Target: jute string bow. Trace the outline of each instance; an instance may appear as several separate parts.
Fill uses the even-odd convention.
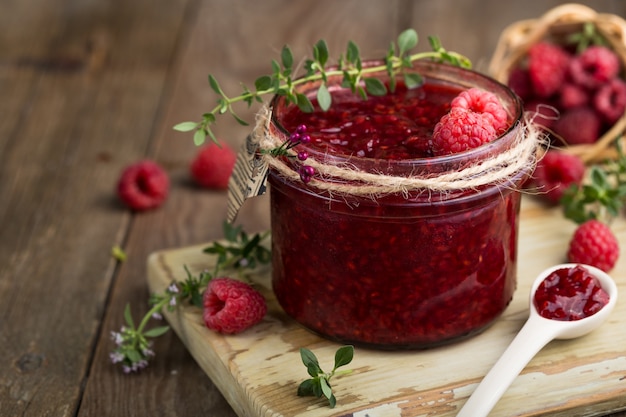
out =
[[[469,165],[457,171],[447,172],[426,176],[421,175],[399,176],[361,171],[350,163],[330,164],[318,161],[312,158],[306,159],[306,164],[315,168],[316,176],[307,185],[324,191],[349,195],[373,197],[396,193],[407,194],[414,191],[448,192],[478,188],[490,184],[510,186],[511,180],[534,165],[537,157],[537,150],[542,137],[530,122],[523,122],[511,146],[503,152]],[[270,127],[272,110],[266,105],[257,115],[256,125],[253,134],[261,149],[267,151],[281,145],[284,139],[273,133]],[[300,181],[300,175],[281,158],[264,153],[265,162],[281,175],[293,181]],[[295,157],[295,153],[290,150],[290,154]]]

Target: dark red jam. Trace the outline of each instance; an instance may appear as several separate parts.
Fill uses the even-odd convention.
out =
[[[550,319],[562,321],[573,321],[582,319],[593,315],[602,309],[609,301],[609,295],[603,290],[598,281],[587,269],[579,265],[572,268],[562,268],[553,272],[539,285],[534,298],[534,305],[541,316]]]
[[[333,95],[333,105],[326,113],[319,110],[311,113],[303,113],[296,107],[291,108],[281,119],[282,125],[290,132],[294,131],[298,125],[305,124],[312,141],[310,147],[322,152],[390,160],[409,159],[431,157],[431,136],[435,125],[439,119],[449,111],[451,101],[462,89],[447,85],[427,84],[420,88],[408,90],[401,82],[393,94],[382,96],[373,96],[366,100],[356,100],[350,90],[343,90]]]
[[[487,186],[477,190],[446,192],[422,190],[405,194],[392,194],[375,198],[333,194],[284,177],[272,170],[270,174],[274,292],[286,313],[311,330],[333,340],[386,349],[431,347],[470,336],[483,330],[502,313],[512,298],[516,284],[517,231],[520,196],[515,190],[524,178],[512,178],[507,187]],[[363,101],[346,92],[335,93],[330,111],[305,114],[291,107],[275,105],[273,123],[292,131],[300,124],[305,124],[313,141],[306,148],[314,158],[331,158],[332,162],[347,163],[367,172],[399,173],[457,171],[467,162],[462,158],[454,166],[430,157],[429,142],[433,127],[462,87],[449,82],[428,82],[423,87],[408,91],[400,85],[395,93]],[[503,96],[507,95],[492,80],[456,69],[452,77],[466,77]],[[510,115],[520,115],[519,102],[505,96]],[[505,142],[517,132],[513,127]],[[403,164],[408,158],[415,162]]]

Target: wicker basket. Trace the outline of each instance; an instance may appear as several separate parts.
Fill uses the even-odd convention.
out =
[[[489,66],[489,74],[501,82],[507,83],[509,74],[526,56],[530,47],[539,41],[549,39],[556,43],[561,43],[568,35],[581,31],[584,24],[589,22],[594,24],[597,32],[605,38],[611,47],[621,58],[624,68],[626,68],[626,21],[616,15],[599,13],[588,7],[577,4],[564,4],[549,11],[539,18],[535,19],[519,21],[506,28],[502,33]],[[623,150],[626,141],[624,137],[626,130],[626,113],[593,144],[585,145],[571,145],[563,148],[568,152],[578,155],[587,163],[593,163],[608,159],[614,159],[617,155],[617,145]]]

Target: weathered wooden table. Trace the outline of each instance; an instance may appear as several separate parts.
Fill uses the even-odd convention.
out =
[[[541,0],[506,2],[495,0],[398,0],[302,1],[266,0],[261,2],[237,0],[46,0],[1,0],[0,5],[0,416],[236,416],[232,409],[173,332],[155,340],[155,361],[140,374],[125,375],[109,362],[110,332],[122,326],[124,306],[130,303],[137,318],[147,309],[146,259],[151,252],[193,245],[219,238],[226,209],[225,193],[203,191],[192,184],[187,169],[196,151],[190,136],[172,131],[173,124],[197,117],[213,103],[206,77],[212,72],[229,92],[239,93],[239,80],[251,86],[258,75],[270,72],[270,62],[287,42],[298,58],[308,54],[310,46],[320,38],[326,39],[335,57],[350,39],[360,45],[363,56],[380,57],[400,31],[411,26],[420,32],[422,48],[426,48],[425,36],[437,34],[448,48],[463,52],[473,59],[476,69],[485,69],[501,30],[513,21],[537,16],[561,2]],[[153,158],[167,169],[173,184],[167,203],[157,210],[136,215],[127,210],[116,200],[115,185],[122,167],[143,158]],[[237,220],[250,232],[269,228],[267,197],[248,202]],[[248,130],[225,117],[218,125],[217,135],[235,146],[242,142]],[[599,10],[626,16],[626,4],[620,0],[583,1]],[[111,256],[111,247],[120,245],[129,257],[121,264]],[[251,121],[253,110],[241,114]]]

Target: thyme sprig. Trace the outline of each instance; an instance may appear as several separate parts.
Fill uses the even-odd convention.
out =
[[[299,386],[297,392],[297,396],[313,396],[320,398],[323,396],[328,400],[330,408],[334,408],[337,401],[335,396],[332,391],[332,387],[330,383],[331,378],[353,372],[350,370],[337,371],[337,369],[348,364],[352,361],[354,354],[354,347],[350,345],[340,347],[336,352],[334,360],[334,366],[330,372],[323,371],[315,354],[307,348],[300,348],[300,353],[303,364],[307,367],[307,371],[311,378],[304,380]]]
[[[297,91],[298,86],[310,82],[321,81],[315,96],[322,111],[328,110],[332,103],[332,97],[328,88],[328,78],[338,76],[342,77],[342,85],[364,99],[369,95],[381,96],[387,93],[387,86],[377,78],[368,75],[386,71],[390,79],[390,90],[395,90],[396,76],[401,74],[408,88],[413,88],[422,84],[421,75],[404,70],[411,68],[415,60],[430,59],[439,62],[444,62],[467,68],[472,66],[468,58],[458,53],[446,50],[437,37],[428,37],[432,51],[409,53],[418,45],[418,36],[416,30],[408,29],[399,34],[396,42],[392,42],[381,65],[364,66],[358,46],[352,41],[348,42],[345,53],[340,55],[336,66],[331,66],[329,60],[330,56],[328,46],[324,40],[320,40],[313,46],[312,58],[306,59],[304,66],[305,75],[298,75],[294,67],[294,58],[291,49],[286,45],[281,49],[280,62],[274,59],[271,63],[272,73],[257,78],[252,89],[242,84],[243,91],[238,95],[231,97],[226,94],[215,77],[209,73],[208,80],[210,88],[218,95],[217,104],[209,112],[202,114],[202,120],[198,122],[188,121],[177,124],[173,129],[183,132],[194,131],[194,144],[199,145],[203,144],[208,136],[213,142],[219,143],[212,129],[219,115],[229,113],[240,125],[249,125],[235,112],[234,105],[241,102],[250,107],[255,103],[263,103],[262,97],[269,94],[285,96],[288,103],[296,104],[303,112],[313,112],[313,105],[309,97]]]
[[[263,244],[269,233],[249,235],[243,231],[241,226],[236,226],[224,221],[223,228],[226,243],[215,242],[202,251],[208,254],[217,255],[216,264],[212,272],[204,271],[195,276],[185,265],[186,278],[182,281],[173,281],[162,294],[152,294],[149,300],[150,309],[142,318],[139,324],[135,326],[130,305],[126,305],[124,313],[125,325],[121,327],[120,332],[110,332],[116,346],[110,354],[110,359],[112,363],[120,365],[125,373],[137,372],[146,367],[155,354],[152,348],[152,339],[167,333],[169,326],[158,326],[146,329],[151,319],[160,319],[164,308],[173,312],[178,306],[186,303],[198,307],[203,308],[203,294],[210,280],[225,272],[236,272],[241,275],[243,271],[253,269],[262,264],[269,263],[271,253]]]

